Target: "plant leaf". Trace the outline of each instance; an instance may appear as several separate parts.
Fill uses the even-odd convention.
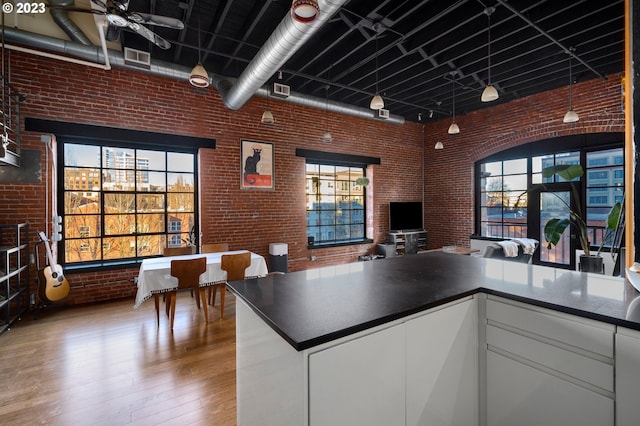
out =
[[[612,207],[608,214],[606,224],[607,229],[614,229],[617,227],[620,214],[621,210],[621,203],[617,202]]]
[[[565,164],[563,165],[559,165],[551,166],[547,167],[542,170],[542,175],[544,178],[548,178],[556,174],[565,180],[570,181],[583,176],[583,169],[581,165],[571,164]]]
[[[545,239],[548,243],[547,248],[557,245],[561,237],[565,230],[570,224],[570,219],[564,219],[552,218],[545,224],[544,231],[544,235]]]

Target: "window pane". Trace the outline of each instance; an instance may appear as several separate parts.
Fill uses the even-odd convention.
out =
[[[136,216],[137,226],[137,233],[155,233],[164,232],[165,220],[164,222],[165,216],[164,214],[140,214]]]
[[[116,193],[108,193],[104,195],[105,209],[107,211],[110,213],[119,213],[134,212],[135,210],[134,200],[135,198],[134,194]]]
[[[65,241],[65,260],[69,262],[92,261],[101,259],[102,252],[99,238],[91,238],[89,239],[74,239]]]
[[[185,211],[194,211],[194,206],[195,206],[193,193],[173,193],[168,195],[168,203],[167,210],[172,212]]]
[[[138,194],[136,198],[136,212],[157,212],[164,211],[165,199],[165,194]]]
[[[64,144],[64,155],[65,157],[64,166],[79,166],[81,165],[85,167],[100,167],[100,147],[74,144]]]
[[[99,236],[101,234],[100,223],[100,215],[66,215],[64,219],[64,238],[86,238]]]
[[[66,191],[64,197],[64,209],[67,214],[73,214],[96,213],[100,212],[101,208],[100,204],[99,193],[93,192],[86,192]]]
[[[109,147],[103,147],[103,168],[114,169],[125,169],[132,170],[136,168],[134,150],[132,149]]]
[[[103,191],[131,191],[135,190],[135,180],[134,182],[135,172],[130,170],[103,170]]]
[[[158,170],[162,171],[166,170],[165,152],[158,151],[138,150],[137,153],[138,169],[151,170]]]
[[[167,156],[168,163],[167,168],[168,171],[181,172],[194,172],[194,163],[192,154],[177,153],[173,153],[169,152]]]
[[[160,172],[138,171],[136,174],[136,182],[137,190],[143,192],[166,192],[166,175],[164,172]]]
[[[69,190],[94,191],[99,190],[101,185],[99,169],[66,167],[64,173],[65,177],[64,182],[64,189]]]
[[[136,237],[132,235],[130,236],[116,237],[104,238],[104,242],[110,248],[103,253],[103,259],[114,259],[131,258],[136,256]]]
[[[168,191],[175,192],[193,191],[194,185],[194,175],[185,173],[167,173],[167,179]]]
[[[527,173],[527,159],[517,159],[515,160],[505,161],[503,165],[503,171],[504,175],[517,174]]]
[[[515,190],[526,191],[527,187],[527,175],[512,175],[510,176],[505,176],[503,182],[503,191]]]
[[[104,218],[105,226],[104,235],[115,235],[132,234],[136,232],[135,225],[135,215],[131,214],[126,215],[123,214],[119,215],[105,215]]]

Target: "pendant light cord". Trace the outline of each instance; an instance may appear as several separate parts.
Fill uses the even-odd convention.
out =
[[[487,13],[488,23],[488,85],[491,85],[491,17],[491,13]]]
[[[380,94],[379,93],[378,86],[378,29],[376,29],[375,46],[376,51],[375,60],[375,68],[376,86],[376,95]]]
[[[569,56],[569,109],[572,110],[572,52],[573,48],[569,48],[569,52],[568,50]]]

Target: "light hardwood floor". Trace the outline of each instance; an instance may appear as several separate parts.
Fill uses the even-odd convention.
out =
[[[157,327],[153,300],[146,301],[139,309],[133,309],[133,299],[78,307],[45,309],[36,321],[29,312],[8,331],[0,335],[0,425],[33,425],[37,424],[75,426],[88,425],[236,425],[235,305],[233,296],[228,291],[224,319],[220,320],[218,306],[209,309],[210,322],[205,325],[203,312],[198,310],[188,292],[179,293],[173,334],[170,329],[168,318],[162,313]]]

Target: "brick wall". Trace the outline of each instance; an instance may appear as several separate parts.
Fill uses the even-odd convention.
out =
[[[202,242],[228,242],[231,249],[248,249],[268,257],[268,243],[284,242],[289,244],[289,270],[302,270],[312,267],[356,261],[358,255],[371,253],[373,244],[323,249],[306,250],[306,237],[304,178],[304,159],[295,156],[295,148],[320,150],[381,158],[381,165],[371,166],[369,212],[373,223],[368,229],[369,236],[379,242],[385,240],[388,226],[387,204],[391,200],[420,199],[422,195],[422,135],[416,123],[397,125],[329,113],[329,129],[334,139],[330,145],[320,142],[326,126],[324,112],[271,99],[270,106],[277,122],[267,127],[259,122],[267,100],[254,97],[240,111],[230,111],[224,107],[215,88],[195,89],[185,81],[177,81],[133,71],[118,69],[106,71],[14,52],[11,60],[13,85],[28,98],[21,108],[23,116],[38,118],[212,138],[216,138],[216,149],[202,149],[199,156],[201,224]],[[44,203],[46,193],[44,181],[40,184],[0,183],[0,223],[30,222],[33,243],[38,241],[36,230],[47,230]],[[96,273],[66,274],[73,288],[66,303],[81,303],[123,297],[133,297],[136,290],[132,280],[137,274],[137,268]],[[256,191],[240,190],[240,138],[275,143],[275,191]],[[44,176],[45,146],[40,140],[40,134],[24,132],[23,149],[41,150]],[[318,260],[311,262],[311,254]]]
[[[267,127],[259,122],[267,100],[254,97],[239,111],[226,110],[215,88],[195,89],[187,83],[127,70],[116,69],[105,71],[14,52],[11,59],[13,85],[28,97],[22,108],[23,116],[203,137],[216,138],[217,149],[202,149],[199,154],[201,226],[204,242],[228,242],[231,249],[248,249],[268,257],[268,243],[284,242],[289,244],[289,270],[296,270],[355,261],[358,255],[372,253],[374,244],[309,250],[306,246],[304,178],[304,159],[295,156],[295,148],[322,150],[381,158],[381,164],[370,167],[368,215],[372,222],[367,235],[379,243],[386,239],[389,201],[425,199],[425,221],[431,248],[448,244],[467,245],[473,230],[473,164],[477,160],[504,149],[533,141],[566,134],[624,130],[620,98],[620,75],[581,83],[574,87],[574,108],[580,115],[580,122],[564,126],[562,119],[567,107],[567,88],[522,99],[458,117],[461,133],[454,136],[446,135],[449,119],[421,125],[410,123],[398,125],[329,113],[329,130],[335,138],[330,145],[320,142],[325,129],[324,112],[271,99],[270,106],[277,122]],[[37,241],[37,230],[46,230],[44,202],[46,195],[44,180],[41,184],[0,183],[0,223],[30,222],[33,244]],[[73,288],[66,302],[81,303],[124,297],[134,299],[136,268],[95,273],[67,274]],[[241,138],[272,142],[275,149],[275,191],[240,191],[240,155],[239,142]],[[41,150],[44,176],[45,147],[38,134],[24,132],[23,149]],[[444,143],[444,151],[432,150],[437,139]]]
[[[474,162],[506,149],[532,142],[566,135],[605,132],[624,132],[624,116],[622,108],[621,75],[612,75],[605,80],[595,79],[573,86],[573,107],[581,119],[577,123],[565,124],[561,122],[568,108],[568,87],[512,101],[508,103],[456,117],[461,130],[458,135],[447,135],[450,120],[443,120],[425,127],[425,226],[429,234],[429,243],[432,248],[451,244],[469,246],[469,238],[474,232]],[[437,139],[444,143],[444,149],[437,151],[433,149]]]

